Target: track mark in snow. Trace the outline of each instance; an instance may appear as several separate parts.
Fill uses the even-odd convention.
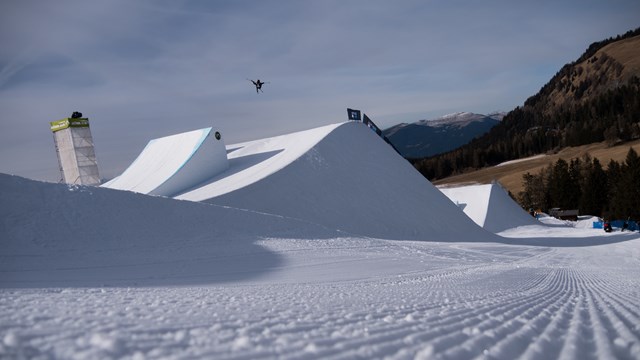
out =
[[[196,288],[21,289],[0,291],[0,357],[43,357],[62,358],[85,357],[209,358],[232,359],[259,358],[420,358],[448,359],[471,358],[519,358],[528,359],[569,358],[592,359],[602,358],[635,359],[640,357],[639,269],[636,263],[601,253],[597,247],[576,249],[481,245],[456,245],[349,238],[338,240],[299,241],[270,239],[260,243],[287,258],[276,280]],[[324,271],[333,270],[313,280],[306,275]],[[369,267],[365,277],[356,273],[360,266]],[[377,273],[371,264],[390,267]],[[629,243],[606,246],[624,249]]]

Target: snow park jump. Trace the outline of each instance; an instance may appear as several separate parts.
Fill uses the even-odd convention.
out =
[[[224,142],[219,131],[209,128],[202,129],[151,140],[136,159],[121,175],[102,185],[107,188],[132,191],[152,195],[170,196],[198,184],[227,169],[228,164]]]
[[[425,179],[368,126],[360,122],[345,122],[260,140],[225,146],[212,129],[203,129],[152,140],[124,173],[102,187],[46,183],[0,173],[0,344],[0,358],[291,358],[540,359],[634,359],[640,356],[640,308],[638,304],[640,235],[629,232],[609,232],[576,226],[547,226],[523,215],[498,187],[483,186],[452,196],[458,204],[465,204],[468,214]]]
[[[478,230],[476,225],[463,214],[434,187],[414,171],[412,167],[363,123],[346,122],[266,139],[231,145],[224,149],[222,142],[209,137],[214,131],[209,128],[152,140],[133,163],[122,174],[102,187],[154,195],[173,196],[177,199],[203,202],[246,209],[304,220],[353,234],[387,238],[418,239],[436,235],[444,239],[452,238]],[[440,216],[423,216],[435,199],[440,205]],[[437,225],[444,221],[455,221],[457,226],[447,229]],[[390,183],[397,183],[398,191],[379,191]],[[373,158],[387,168],[371,167]],[[388,204],[399,204],[391,212]],[[334,196],[330,189],[341,188]],[[342,196],[342,192],[349,193],[349,197]]]

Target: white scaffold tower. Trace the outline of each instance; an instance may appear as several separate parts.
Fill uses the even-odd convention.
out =
[[[88,118],[83,118],[81,113],[74,112],[72,117],[56,121],[50,122],[53,137],[61,174],[61,181],[68,184],[87,185],[100,185],[100,180],[92,136],[90,131]]]

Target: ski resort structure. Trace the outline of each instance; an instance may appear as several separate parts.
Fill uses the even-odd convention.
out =
[[[61,181],[68,184],[85,185],[100,185],[100,179],[92,135],[89,126],[89,118],[82,118],[82,114],[75,112],[71,117],[56,121],[50,122],[51,131],[53,132],[53,136],[61,177]]]

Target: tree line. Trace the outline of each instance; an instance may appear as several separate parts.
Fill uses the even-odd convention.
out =
[[[640,158],[634,149],[630,148],[623,163],[611,160],[605,169],[597,158],[591,158],[588,154],[581,158],[572,159],[568,162],[561,159],[545,168],[536,174],[527,173],[523,175],[524,190],[518,194],[517,199],[521,206],[527,209],[539,209],[544,211],[556,207],[564,209],[578,209],[580,214],[592,215],[610,219],[630,219],[640,220]]]

